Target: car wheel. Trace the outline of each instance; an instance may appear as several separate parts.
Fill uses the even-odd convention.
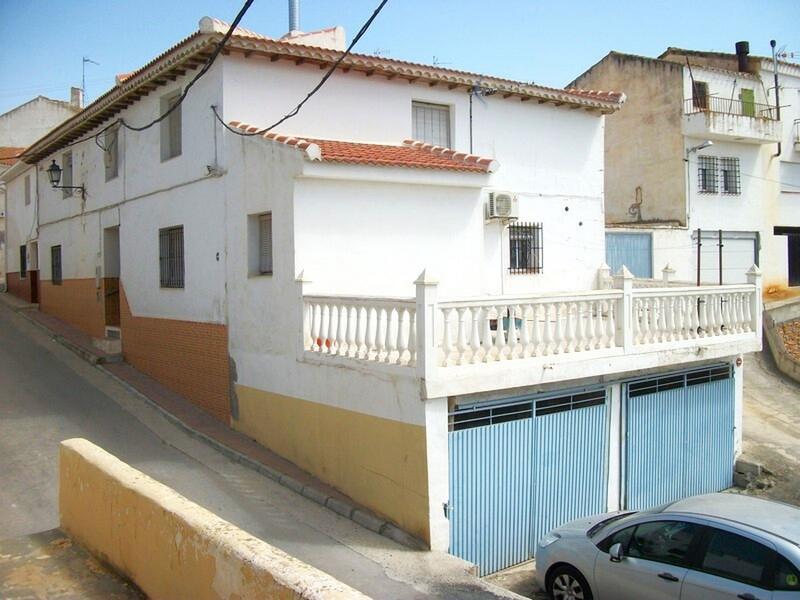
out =
[[[593,596],[586,579],[575,569],[567,565],[562,565],[554,569],[548,580],[547,592],[552,600],[592,600]]]

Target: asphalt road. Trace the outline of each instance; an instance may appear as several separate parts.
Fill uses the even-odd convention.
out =
[[[375,598],[482,598],[513,597],[465,573],[461,562],[443,554],[409,550],[344,519],[251,470],[233,462],[168,422],[159,412],[97,368],[88,365],[0,301],[0,540],[52,529],[58,526],[57,491],[58,443],[73,436],[86,438],[142,471],[254,535]]]

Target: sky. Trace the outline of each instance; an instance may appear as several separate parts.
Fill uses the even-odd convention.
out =
[[[675,0],[668,2],[645,0],[623,2],[576,0],[390,0],[354,51],[466,70],[557,87],[564,86],[612,50],[655,57],[669,46],[732,52],[736,41],[749,40],[752,54],[770,55],[769,39],[776,39],[778,48],[796,52],[794,60],[800,63],[800,0]],[[40,94],[55,98],[69,99],[69,87],[81,85],[82,56],[101,64],[86,64],[87,99],[93,100],[114,85],[114,74],[135,70],[197,29],[199,19],[207,14],[231,22],[245,0],[0,0],[0,114]],[[350,39],[374,10],[380,0],[300,0],[301,29],[307,31],[341,24]],[[287,0],[255,0],[241,25],[269,36],[279,37],[288,30]]]

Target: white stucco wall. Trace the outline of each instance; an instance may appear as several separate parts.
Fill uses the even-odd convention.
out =
[[[40,96],[5,113],[0,116],[0,146],[27,147],[47,133],[56,126],[77,113],[80,109],[65,102]]]
[[[36,240],[38,235],[36,223],[37,197],[37,173],[35,167],[17,167],[19,173],[17,177],[6,184],[6,235],[5,272],[20,272],[19,247]],[[25,182],[26,176],[30,176],[31,194],[31,200],[29,205],[25,205]],[[43,173],[39,174],[38,191],[44,184],[47,176]],[[28,267],[35,263],[35,257],[28,256]]]

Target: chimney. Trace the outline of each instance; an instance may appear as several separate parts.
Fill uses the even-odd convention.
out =
[[[740,41],[735,44],[736,55],[738,60],[738,70],[741,72],[748,72],[748,68],[749,42],[745,41]]]
[[[76,87],[70,87],[70,105],[79,108],[83,109],[83,89]]]
[[[300,31],[300,11],[299,0],[288,0],[289,4],[289,32]]]

